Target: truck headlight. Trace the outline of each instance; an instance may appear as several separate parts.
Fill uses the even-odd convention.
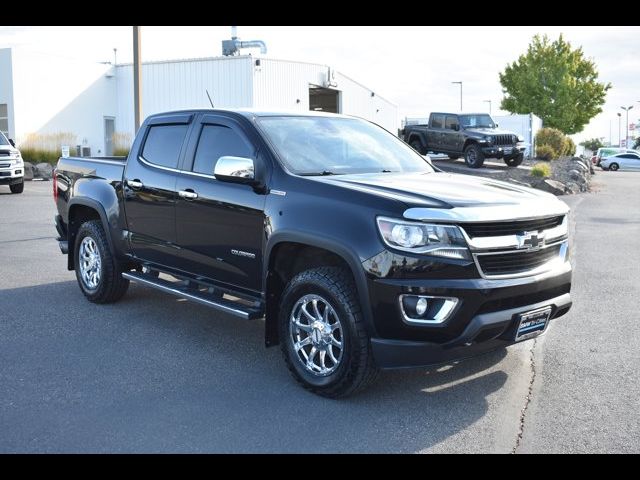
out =
[[[468,247],[460,230],[457,226],[404,221],[385,217],[378,217],[377,222],[380,233],[384,241],[389,247],[400,250],[420,254],[424,254],[454,259],[470,259]]]
[[[521,135],[517,135],[517,142],[524,142],[524,137]]]
[[[489,136],[487,136],[483,139],[485,140],[487,144],[491,145],[493,142],[493,137]]]
[[[12,159],[10,163],[11,166],[16,166],[21,165],[23,164],[23,160],[21,156],[18,153],[18,156],[13,158]]]

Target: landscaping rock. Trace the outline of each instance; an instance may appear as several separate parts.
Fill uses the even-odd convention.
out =
[[[24,162],[24,179],[25,181],[29,181],[33,180],[34,176],[34,167],[32,163],[28,162]]]
[[[566,182],[565,187],[566,193],[571,194],[576,194],[581,192],[580,186],[577,184],[573,182]]]
[[[588,172],[590,168],[581,161],[577,161],[573,160],[572,163],[572,167],[577,170],[580,170],[584,172]]]
[[[48,180],[52,178],[52,174],[53,168],[50,164],[46,163],[40,163],[36,165],[37,173],[38,174],[33,177],[38,177],[43,179]]]
[[[574,169],[568,171],[569,178],[570,178],[580,185],[586,183],[586,179],[585,178],[584,173]]]
[[[537,181],[532,185],[536,188],[547,192],[556,195],[561,195],[565,194],[565,185],[561,182],[555,180],[549,179],[541,179]]]

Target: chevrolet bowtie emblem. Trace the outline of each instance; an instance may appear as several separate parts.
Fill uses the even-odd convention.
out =
[[[545,236],[544,232],[523,232],[520,234],[516,234],[517,242],[518,242],[517,247],[519,249],[526,249],[531,251],[541,249],[545,244]]]

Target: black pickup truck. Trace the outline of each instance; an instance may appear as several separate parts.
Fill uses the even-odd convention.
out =
[[[347,396],[373,381],[379,369],[430,365],[460,359],[536,336],[545,330],[550,320],[565,314],[570,308],[571,268],[568,255],[568,207],[552,195],[496,181],[440,172],[398,138],[368,121],[331,114],[287,114],[198,109],[150,116],[139,130],[128,158],[60,158],[54,173],[54,196],[59,214],[55,218],[61,251],[68,255],[68,269],[74,269],[80,289],[90,302],[113,303],[125,294],[131,280],[244,319],[264,319],[266,346],[280,344],[287,366],[301,385],[318,394],[330,397]]]
[[[428,125],[406,125],[402,133],[403,139],[423,156],[429,152],[446,154],[452,159],[456,159],[463,155],[467,165],[472,168],[481,168],[486,158],[502,158],[508,166],[515,167],[521,164],[523,160],[525,148],[522,137],[512,132],[498,129],[498,125],[492,120],[491,116],[485,113],[478,113],[460,114],[435,112],[430,114]]]

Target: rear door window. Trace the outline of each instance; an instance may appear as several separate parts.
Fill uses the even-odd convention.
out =
[[[444,126],[444,115],[442,114],[434,114],[432,117],[431,124],[431,128],[443,128]]]
[[[178,165],[180,154],[186,135],[188,129],[188,125],[179,124],[181,125],[155,125],[150,127],[145,142],[142,153],[142,157],[149,162],[155,165],[175,169]]]

